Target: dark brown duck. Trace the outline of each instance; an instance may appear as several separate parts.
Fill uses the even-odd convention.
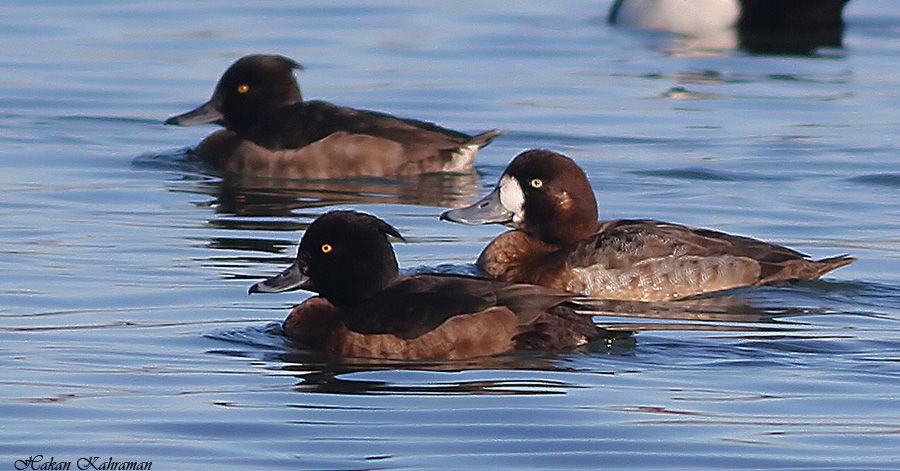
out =
[[[527,284],[516,284],[465,276],[437,274],[401,276],[388,236],[401,237],[396,229],[374,216],[350,211],[332,211],[318,218],[306,231],[300,243],[296,262],[279,275],[251,286],[250,293],[302,289],[319,293],[294,308],[283,324],[286,335],[310,347],[345,356],[402,359],[464,359],[526,349],[555,350],[577,347],[599,339],[627,335],[601,329],[593,323],[591,317],[576,313],[578,295],[560,290]]]
[[[621,220],[599,221],[595,197],[585,174],[571,158],[548,150],[530,150],[520,154],[509,164],[493,192],[471,206],[445,212],[442,219],[468,224],[503,224],[515,228],[494,239],[482,252],[476,264],[480,272],[491,278],[509,282],[538,284],[606,299],[648,301],[670,300],[741,287],[795,280],[815,279],[830,271],[854,261],[853,257],[841,256],[816,260],[789,248],[741,236],[653,220]]]
[[[293,71],[302,67],[291,59],[276,55],[250,55],[240,59],[228,68],[220,79],[210,100],[192,111],[167,119],[165,124],[188,125],[215,123],[226,127],[204,139],[194,150],[201,158],[219,169],[238,174],[263,177],[307,179],[377,176],[393,177],[426,173],[470,171],[477,152],[501,132],[494,130],[472,136],[422,121],[398,118],[387,114],[339,106],[323,101],[303,101]]]

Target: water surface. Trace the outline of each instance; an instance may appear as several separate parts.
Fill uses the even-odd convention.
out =
[[[84,456],[153,461],[155,470],[215,466],[221,469],[570,468],[635,469],[671,468],[895,469],[900,456],[900,209],[899,130],[900,126],[900,1],[855,0],[848,6],[844,48],[824,48],[806,56],[756,54],[650,33],[612,29],[604,23],[608,1],[346,2],[322,7],[316,2],[165,1],[134,5],[98,0],[77,3],[46,1],[0,5],[0,103],[0,385],[0,468],[36,454],[72,461]],[[492,186],[513,155],[532,146],[557,149],[580,161],[590,177],[603,217],[652,217],[763,238],[821,257],[850,252],[860,260],[821,281],[735,292],[731,312],[771,321],[746,325],[778,329],[752,331],[654,330],[639,333],[634,342],[563,354],[519,354],[470,362],[409,364],[335,361],[283,340],[277,324],[305,293],[247,297],[247,286],[290,263],[303,228],[329,208],[352,208],[377,214],[398,227],[409,239],[395,248],[403,270],[470,272],[477,253],[502,228],[454,226],[436,219],[444,208],[469,202]],[[430,177],[405,181],[275,182],[221,176],[184,156],[213,127],[167,128],[161,120],[206,101],[219,75],[236,57],[255,52],[278,52],[304,63],[300,79],[305,96],[431,120],[469,133],[499,127],[507,133],[480,153],[476,175]]]

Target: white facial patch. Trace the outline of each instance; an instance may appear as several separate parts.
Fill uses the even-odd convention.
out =
[[[504,175],[501,179],[499,185],[500,201],[504,208],[513,213],[513,222],[520,225],[524,220],[525,215],[524,210],[525,195],[518,181],[514,178],[508,175]]]

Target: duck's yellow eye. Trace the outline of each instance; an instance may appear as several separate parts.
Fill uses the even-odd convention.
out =
[[[236,89],[239,94],[244,94],[250,91],[250,87],[248,84],[239,84]]]
[[[326,243],[321,246],[321,251],[326,254],[329,253],[333,250],[333,246],[329,244]]]
[[[542,179],[535,178],[530,181],[530,185],[534,188],[541,188],[543,185]]]

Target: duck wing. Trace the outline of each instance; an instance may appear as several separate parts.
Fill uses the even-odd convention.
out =
[[[711,230],[695,228],[653,220],[616,220],[602,222],[597,233],[573,247],[565,256],[564,262],[574,275],[567,289],[601,297],[614,299],[659,300],[674,299],[747,286],[801,279],[815,279],[829,271],[852,262],[852,257],[841,256],[820,260],[810,260],[807,255],[783,246]]]
[[[415,338],[433,330],[455,316],[474,314],[500,308],[514,314],[519,324],[527,324],[542,314],[578,295],[556,289],[524,284],[513,284],[473,277],[452,275],[420,275],[401,279],[362,305],[348,309],[343,321],[349,330],[365,334],[390,334],[406,339]]]
[[[410,174],[441,171],[459,171],[470,165],[478,149],[490,143],[501,132],[493,130],[474,136],[442,127],[430,122],[400,118],[384,113],[340,106],[317,100],[293,105],[280,110],[251,132],[250,139],[260,145],[272,150],[299,149],[317,142],[323,142],[318,151],[339,155],[342,149],[362,143],[371,159],[385,150],[399,161],[410,165],[397,169],[396,174]]]
[[[608,268],[624,268],[655,259],[670,257],[717,257],[726,256],[746,258],[761,262],[775,264],[797,259],[808,259],[807,255],[786,247],[750,238],[716,231],[653,220],[614,220],[601,222],[600,228],[593,236],[578,244],[570,254],[567,260],[571,266],[586,266],[600,264]]]

